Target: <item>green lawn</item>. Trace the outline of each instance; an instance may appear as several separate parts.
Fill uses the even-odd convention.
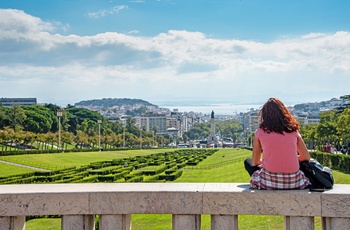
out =
[[[41,219],[33,219],[26,222],[26,230],[61,230],[61,219],[59,218],[43,218]]]
[[[212,155],[208,157],[203,161],[194,167],[186,167],[181,177],[174,182],[239,182],[248,183],[250,178],[248,173],[245,171],[243,163],[244,159],[251,155],[250,151],[245,150],[241,149],[220,149],[219,151]]]
[[[205,159],[196,166],[190,167],[186,167],[181,177],[172,183],[196,182],[226,182],[249,183],[249,176],[244,167],[243,162],[245,158],[251,156],[251,151],[239,149],[220,149],[219,151]],[[58,165],[67,167],[72,166],[86,165],[92,162],[115,159],[130,156],[151,154],[160,152],[160,150],[132,150],[130,151],[106,152],[78,153],[71,153],[49,154],[33,155],[13,156],[16,160],[34,163],[38,161],[42,164],[48,165],[51,167]],[[283,229],[283,216],[267,216],[239,215],[239,230],[255,229],[260,230],[276,230]],[[133,214],[132,219],[133,230],[144,230],[146,225],[148,230],[164,230],[171,229],[171,215],[149,215]],[[36,220],[31,220],[27,222],[27,230],[60,230],[60,219],[38,219]],[[342,173],[334,170],[333,172],[336,184],[350,184],[350,179],[349,174]],[[202,230],[210,230],[210,215],[202,215]],[[316,216],[315,221],[316,225],[315,230],[321,230],[320,218]],[[12,158],[9,156],[7,157],[0,157],[0,159],[7,158]],[[168,152],[170,150],[162,150]]]
[[[1,163],[0,164],[0,177],[14,175],[16,175],[20,173],[26,173],[36,171],[31,169],[12,165]]]
[[[146,149],[142,150],[123,150],[119,151],[85,152],[57,153],[55,154],[29,154],[25,155],[5,156],[1,156],[0,160],[3,160],[22,164],[46,169],[53,170],[62,168],[67,167],[87,165],[94,162],[117,159],[122,158],[126,158],[136,156],[147,155],[155,153],[163,152],[167,151],[168,152],[175,151],[176,149]]]

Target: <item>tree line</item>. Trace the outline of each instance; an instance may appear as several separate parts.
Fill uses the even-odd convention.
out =
[[[232,138],[234,142],[243,142],[242,138],[243,126],[242,124],[235,120],[231,120],[221,121],[217,120],[219,121],[215,121],[215,129],[218,135],[222,137],[230,137]],[[211,125],[209,121],[204,123],[195,123],[192,129],[184,134],[184,138],[187,138],[191,140],[201,140],[205,139],[209,136],[210,132]]]
[[[134,119],[130,117],[127,118],[125,127],[119,122],[111,122],[95,111],[90,110],[69,105],[63,109],[56,105],[50,104],[41,105],[21,106],[15,105],[11,108],[0,106],[0,141],[2,144],[2,151],[7,151],[8,147],[25,148],[34,148],[34,143],[37,144],[35,148],[44,149],[52,148],[51,149],[60,148],[65,149],[70,148],[99,148],[98,143],[103,148],[134,147],[137,146],[152,146],[160,144],[166,145],[172,141],[169,135],[162,136],[156,135],[152,132],[148,132],[141,130],[137,127]],[[59,119],[56,112],[63,112]],[[61,146],[58,146],[60,137],[61,142]],[[101,120],[101,124],[97,123]]]
[[[10,147],[34,148],[33,144],[36,143],[35,149],[76,148],[109,148],[151,146],[165,146],[174,141],[171,136],[167,135],[162,136],[156,135],[156,131],[147,132],[137,127],[135,121],[131,116],[127,118],[125,126],[118,122],[113,123],[106,119],[100,113],[84,108],[80,108],[70,105],[63,109],[56,105],[50,104],[41,105],[21,106],[16,105],[11,108],[0,106],[0,140],[2,151],[6,151]],[[303,125],[300,132],[309,148],[315,149],[316,147],[320,147],[327,143],[335,145],[339,150],[341,146],[345,146],[350,147],[350,108],[346,105],[333,110],[325,111],[320,113],[320,123]],[[215,123],[218,134],[223,137],[231,137],[234,142],[244,142],[242,135],[243,129],[242,124],[234,120],[216,121]],[[199,140],[207,138],[210,133],[210,122],[200,123],[199,122],[194,124],[193,128],[189,131],[184,133],[182,141],[186,142],[189,140]],[[60,131],[61,146],[58,146],[59,132],[59,128],[57,112],[63,112],[60,121]],[[250,143],[252,134],[247,137],[246,143]],[[340,97],[350,100],[350,95]],[[98,123],[99,119],[101,122],[100,126]]]
[[[320,124],[309,124],[302,126],[301,130],[301,134],[304,140],[308,145],[309,148],[317,149],[322,150],[324,144],[334,144],[339,151],[342,146],[350,147],[350,108],[339,109],[326,111],[320,113]]]

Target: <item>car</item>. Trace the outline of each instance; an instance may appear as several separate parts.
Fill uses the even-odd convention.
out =
[[[177,148],[188,148],[188,144],[179,144],[178,143]]]

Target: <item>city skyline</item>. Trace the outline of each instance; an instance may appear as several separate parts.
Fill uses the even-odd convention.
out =
[[[241,104],[261,104],[271,97],[278,97],[287,104],[303,103],[327,100],[349,94],[347,88],[350,83],[350,16],[347,11],[350,5],[349,1],[303,1],[299,0],[291,2],[269,0],[265,1],[251,0],[215,1],[138,0],[82,1],[52,0],[49,5],[43,0],[14,1],[0,1],[0,83],[2,88],[0,97],[36,97],[39,103],[49,102],[63,106],[85,100],[107,98],[139,98],[153,103],[163,101],[202,101]]]

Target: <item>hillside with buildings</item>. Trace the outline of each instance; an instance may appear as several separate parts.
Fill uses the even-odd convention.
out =
[[[345,108],[350,107],[350,103],[349,96],[343,96],[339,98],[333,98],[327,101],[302,103],[291,106],[288,106],[288,108],[295,117],[299,120],[302,125],[312,124],[316,124],[320,123],[320,113],[324,111],[330,110],[334,110],[338,108]],[[258,110],[253,110],[247,111],[249,112],[237,114],[236,118],[243,126],[243,135],[247,137],[249,134],[258,128]]]
[[[98,112],[106,118],[113,120],[117,119],[118,117],[127,115],[130,116],[140,116],[140,115],[152,112],[153,113],[165,113],[171,111],[164,108],[160,108],[160,107],[149,102],[141,99],[119,98],[104,98],[102,99],[97,99],[81,101],[74,104],[75,107],[88,109],[93,110]]]
[[[130,99],[126,98],[118,99],[116,98],[112,99],[98,99],[83,101],[75,103],[75,107],[89,109],[97,112],[107,119],[112,122],[118,122],[125,125],[128,117],[133,118],[136,126],[148,132],[153,132],[159,135],[168,135],[175,139],[182,138],[184,134],[192,129],[196,123],[204,123],[211,122],[211,125],[214,125],[214,117],[208,114],[196,113],[189,111],[179,111],[177,108],[172,111],[166,108],[162,108],[146,101],[139,99]],[[349,100],[350,96],[345,96],[338,98],[333,98],[327,101],[302,103],[287,107],[303,125],[308,124],[316,124],[320,122],[320,113],[323,111],[332,110],[343,107],[350,107]],[[242,134],[243,140],[251,134],[258,126],[258,109],[250,109],[249,111],[228,115],[215,116],[215,123],[220,121],[233,120],[238,121],[242,126],[243,130]],[[10,106],[14,104],[23,105],[36,104],[36,98],[30,100],[30,104],[26,98],[1,98],[0,105],[6,106]],[[216,139],[215,135],[219,135],[217,132],[210,129],[210,136],[206,138]]]
[[[75,103],[76,108],[77,107],[83,107],[102,108],[112,108],[120,106],[150,106],[159,107],[144,100],[140,99],[120,98],[104,98],[102,99],[98,99],[86,100]]]

